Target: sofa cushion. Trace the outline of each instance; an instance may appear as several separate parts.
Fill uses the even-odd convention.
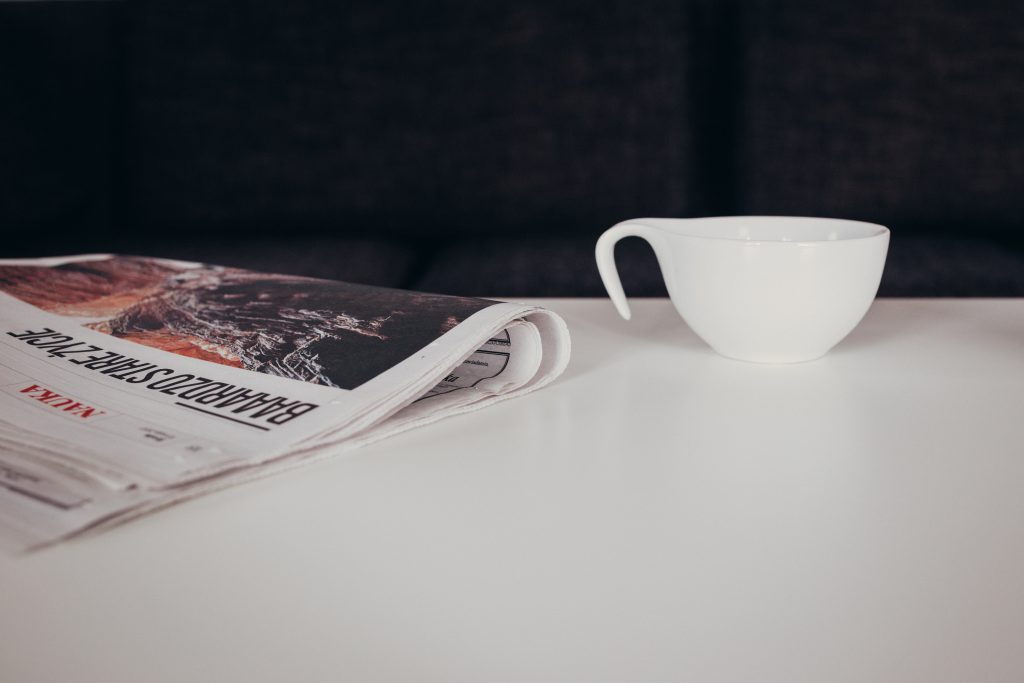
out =
[[[117,59],[115,45],[117,2],[0,2],[0,63],[4,64],[0,80],[0,223],[4,252],[16,251],[22,242],[45,231],[52,241],[70,233],[98,235],[110,233],[113,133],[116,119]]]
[[[405,245],[378,240],[360,239],[301,238],[281,240],[230,240],[220,239],[145,244],[152,255],[242,268],[265,272],[280,273],[390,287],[401,287],[407,284],[416,258],[413,250]]]
[[[881,296],[946,296],[991,297],[1024,296],[1024,250],[1003,246],[982,240],[941,237],[919,237],[894,234],[892,238],[880,292]]]
[[[797,0],[754,0],[739,4],[739,67],[738,118],[739,210],[743,213],[788,213],[854,218],[884,223],[901,231],[965,232],[969,235],[1022,240],[1021,217],[1024,213],[1024,71],[1024,4],[986,0],[901,3],[875,0],[853,3],[814,3]]]
[[[664,0],[648,3],[614,0],[597,7],[583,3],[404,3],[395,1],[354,3],[260,2],[258,10],[240,12],[234,5],[194,1],[165,3],[140,0],[128,12],[126,180],[134,205],[130,215],[143,225],[195,232],[213,228],[238,234],[280,230],[417,235],[587,231],[638,214],[678,215],[690,211],[698,197],[692,186],[697,172],[690,121],[689,27],[685,5]]]
[[[452,246],[440,251],[424,274],[414,282],[414,287],[426,291],[466,295],[520,297],[545,296],[605,296],[596,267],[593,241],[588,239],[533,239],[529,240],[484,240]],[[1024,251],[978,240],[893,235],[879,294],[885,296],[1024,296]],[[623,285],[628,296],[665,296],[666,292],[657,262],[650,247],[637,238],[628,238],[617,244],[616,258]]]
[[[587,238],[533,238],[516,240],[502,239],[465,242],[440,250],[430,266],[414,284],[415,289],[433,292],[480,296],[530,297],[535,296],[604,296],[605,292],[596,267],[594,255],[594,240]],[[652,249],[640,239],[626,238],[617,244],[616,253],[620,276],[628,294],[640,296],[667,296]]]

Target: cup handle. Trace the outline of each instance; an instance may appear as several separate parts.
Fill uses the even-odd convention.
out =
[[[626,320],[631,319],[631,312],[617,270],[614,257],[614,248],[617,242],[623,238],[632,236],[639,237],[651,244],[660,263],[661,258],[659,231],[647,225],[630,221],[626,221],[610,228],[601,235],[597,242],[595,250],[597,264],[600,276],[606,290],[619,314]]]

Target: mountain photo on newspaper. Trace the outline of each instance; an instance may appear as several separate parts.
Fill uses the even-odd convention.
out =
[[[0,545],[29,549],[88,530],[104,528],[178,501],[307,461],[322,458],[418,425],[536,389],[558,377],[568,362],[569,344],[566,324],[554,313],[528,305],[399,290],[148,257],[91,255],[0,262]]]
[[[53,267],[0,265],[0,290],[40,309],[71,318],[95,330],[151,347],[212,362],[351,390],[412,354],[473,314],[495,303],[479,299],[425,294],[284,275],[256,273],[236,268],[189,264],[134,257],[112,257],[107,259],[64,263]]]

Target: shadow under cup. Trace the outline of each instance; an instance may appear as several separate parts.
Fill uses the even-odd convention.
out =
[[[624,221],[606,231],[598,240],[596,254],[601,278],[618,311],[627,319],[631,316],[614,263],[614,244],[625,236],[638,236],[648,241],[653,248],[675,308],[696,334],[723,356],[753,362],[786,363],[818,359],[855,328],[869,308],[877,292],[888,248],[890,230],[880,225],[848,220],[804,217],[742,216],[689,219],[646,218]]]

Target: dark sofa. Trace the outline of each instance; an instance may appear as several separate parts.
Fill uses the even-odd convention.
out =
[[[0,3],[0,215],[5,257],[93,251],[144,253],[387,285],[473,295],[602,295],[591,250],[600,231],[628,217],[751,214],[822,215],[882,222],[894,230],[882,296],[1023,296],[1024,273],[1024,4],[1003,2],[819,3],[779,1],[433,3],[300,1],[237,3],[101,1]],[[650,248],[629,239],[618,249],[623,280],[630,295],[664,294]]]

